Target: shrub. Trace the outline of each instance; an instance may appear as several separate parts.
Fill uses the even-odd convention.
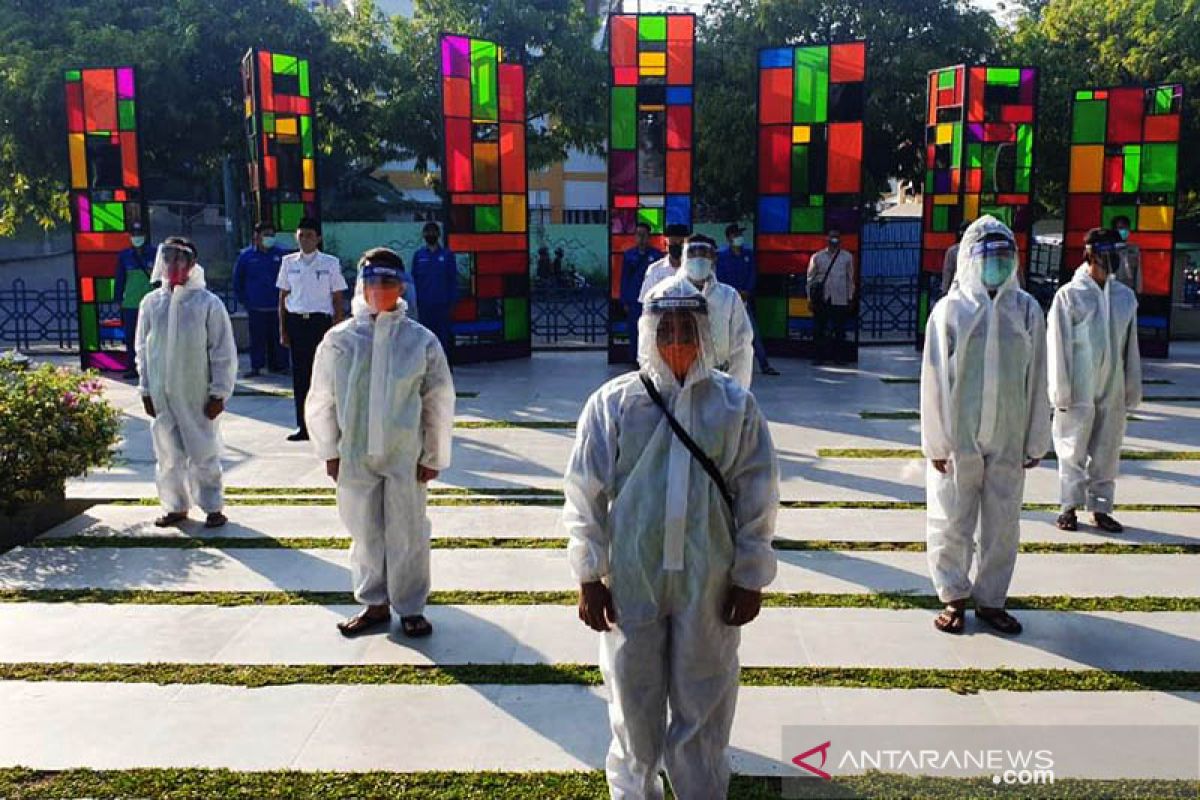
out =
[[[95,373],[47,364],[31,368],[20,358],[0,356],[0,514],[12,514],[18,506],[44,501],[62,490],[65,479],[85,474],[90,468],[111,466],[120,434],[120,413],[102,396],[102,385]]]

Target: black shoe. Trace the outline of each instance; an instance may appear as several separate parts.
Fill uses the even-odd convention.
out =
[[[779,376],[781,373],[776,369],[772,366],[768,365],[762,368],[762,374],[769,376]]]
[[[306,430],[300,429],[287,436],[287,440],[295,442],[305,441],[309,441],[309,435]]]
[[[1106,532],[1113,533],[1119,533],[1124,531],[1124,527],[1110,515],[1102,512],[1097,512],[1092,516],[1095,526]]]

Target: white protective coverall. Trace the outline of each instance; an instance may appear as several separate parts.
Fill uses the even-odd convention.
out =
[[[708,304],[708,319],[711,335],[713,363],[717,369],[730,375],[745,389],[749,389],[752,381],[754,360],[753,343],[754,333],[752,324],[744,302],[734,288],[717,280],[714,274],[703,283],[701,292]],[[674,284],[691,281],[682,268],[676,275],[657,285],[647,294],[650,299],[671,291]]]
[[[714,482],[676,436],[634,372],[609,381],[590,397],[579,421],[576,442],[565,477],[565,520],[572,571],[580,584],[603,579],[611,591],[618,618],[613,629],[601,635],[600,664],[610,696],[612,740],[606,764],[612,798],[662,798],[663,788],[658,773],[664,764],[676,796],[693,800],[725,798],[730,774],[726,754],[737,696],[739,629],[723,622],[720,611],[731,584],[758,591],[774,579],[777,564],[771,545],[778,502],[778,470],[767,423],[754,398],[729,376],[711,369],[711,344],[702,315],[696,315],[702,351],[681,386],[664,362],[655,343],[660,315],[646,308],[639,322],[639,362],[683,427],[720,469],[735,500],[735,524]],[[694,296],[696,288],[680,282],[671,291]]]
[[[194,502],[207,514],[223,510],[223,486],[220,460],[221,446],[218,420],[209,420],[203,411],[210,397],[228,401],[234,391],[237,367],[237,351],[230,318],[223,301],[207,290],[203,267],[194,263],[185,283],[175,288],[165,284],[144,297],[140,305],[136,335],[136,357],[141,395],[151,398],[156,414],[150,426],[156,461],[156,482],[161,504],[167,513],[185,513]],[[164,274],[160,256],[156,260],[155,274]]]
[[[1140,404],[1142,394],[1141,369],[1137,332],[1137,300],[1134,291],[1111,275],[1102,289],[1091,277],[1086,264],[1077,269],[1071,281],[1058,289],[1051,307],[1048,322],[1049,396],[1054,409],[1053,439],[1058,462],[1062,511],[1085,507],[1088,511],[1110,514],[1113,510],[1115,484],[1128,411]]]
[[[960,247],[956,280],[949,293],[935,304],[927,326],[921,381],[921,417],[922,451],[928,460],[948,460],[946,475],[927,465],[927,556],[933,582],[942,603],[974,597],[978,607],[1003,608],[1018,552],[1020,515],[1025,478],[1023,463],[1044,457],[1050,445],[1050,410],[1043,393],[1046,377],[1045,322],[1037,301],[1019,287],[1015,269],[991,299],[983,283],[980,260],[971,256],[972,248],[994,232],[1013,240],[1011,230],[991,216],[983,216],[967,229]],[[979,527],[979,558],[974,583],[969,578]]]
[[[340,458],[337,492],[339,515],[352,537],[350,559],[355,600],[365,605],[389,605],[401,617],[422,615],[430,585],[430,523],[427,517],[427,486],[416,479],[417,465],[440,471],[450,465],[455,392],[446,357],[434,333],[407,317],[403,299],[395,311],[373,315],[361,298],[361,279],[350,318],[331,328],[317,348],[305,413],[306,422],[316,455],[324,461]]]

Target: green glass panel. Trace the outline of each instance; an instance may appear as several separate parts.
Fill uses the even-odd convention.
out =
[[[795,53],[793,119],[796,124],[815,124],[824,123],[828,120],[829,48],[825,46],[796,48]]]
[[[1032,169],[1018,168],[1015,174],[1014,190],[1018,193],[1029,193],[1031,190],[1031,181]]]
[[[122,100],[118,101],[119,127],[121,131],[130,131],[135,129],[136,125],[136,115],[134,102],[130,100]]]
[[[1019,86],[1021,78],[1021,70],[1018,68],[987,68],[987,83],[1008,86]]]
[[[1154,103],[1154,109],[1153,113],[1156,115],[1163,115],[1171,113],[1174,90],[1170,87],[1160,87],[1155,90]]]
[[[1034,138],[1032,125],[1026,124],[1021,124],[1017,126],[1016,136],[1017,142],[1017,164],[1019,169],[1031,169],[1033,161]]]
[[[815,207],[823,207],[825,204],[825,199],[824,195],[818,194],[816,195],[812,195],[809,199],[809,205]]]
[[[823,233],[825,227],[824,223],[825,219],[824,209],[819,207],[796,207],[791,210],[791,224],[790,229],[792,233]]]
[[[792,145],[792,180],[791,185],[794,191],[801,193],[809,193],[810,188],[808,165],[808,145]]]
[[[648,15],[639,17],[638,28],[638,35],[640,40],[645,41],[665,41],[667,34],[667,21],[665,16],[657,15]]]
[[[298,73],[298,59],[294,56],[279,54],[272,54],[272,68],[274,73],[293,75]]]
[[[636,87],[613,87],[612,92],[611,129],[610,146],[615,150],[635,150],[637,141]]]
[[[83,349],[87,351],[98,351],[100,347],[97,309],[94,304],[84,303],[80,305],[80,321],[83,344]]]
[[[950,227],[949,220],[949,212],[950,206],[942,205],[935,205],[933,210],[931,223],[933,231],[938,232],[948,231]]]
[[[938,75],[938,89],[952,89],[955,85],[955,69],[947,69],[939,72]]]
[[[115,296],[115,279],[111,278],[96,278],[94,283],[96,300],[101,303],[109,303],[114,302]]]
[[[99,232],[119,232],[125,230],[124,203],[118,202],[93,202],[92,207],[92,214],[93,230]]]
[[[981,215],[991,215],[1011,228],[1014,223],[1015,208],[1011,206],[987,205],[981,206]]]
[[[1147,143],[1143,146],[1141,191],[1150,192],[1172,192],[1176,189],[1178,145],[1174,143]]]
[[[983,147],[983,154],[981,158],[982,164],[982,183],[983,191],[990,191],[995,184],[995,167],[997,163],[997,157],[998,145],[987,145]]]
[[[282,231],[294,231],[297,227],[304,214],[304,207],[303,203],[295,202],[284,202],[277,205],[277,230]]]
[[[925,177],[925,188],[924,190],[926,194],[933,194],[935,191],[935,176],[933,170],[927,170]]]
[[[963,128],[961,122],[955,122],[952,127],[952,164],[958,166],[963,163]]]
[[[782,339],[787,338],[787,321],[788,301],[786,297],[771,296],[755,298],[755,321],[758,327],[760,336],[771,339]]]
[[[640,208],[637,212],[637,222],[649,225],[652,233],[661,234],[663,230],[664,209],[660,208]]]
[[[516,297],[512,298],[505,298],[503,302],[504,328],[504,337],[506,341],[521,341],[529,339],[528,299],[524,297]]]
[[[501,210],[499,206],[483,205],[479,205],[474,207],[475,232],[484,233],[499,232],[501,229]]]
[[[68,81],[81,81],[82,79],[81,70],[69,70],[65,72],[65,79]]]
[[[1139,191],[1141,171],[1141,145],[1127,145],[1123,147],[1124,165],[1122,189],[1124,193],[1131,194]]]
[[[970,143],[967,147],[967,163],[969,168],[980,168],[984,166],[983,161],[983,145],[979,143]]]
[[[918,333],[923,336],[925,332],[928,317],[929,303],[929,290],[918,292]]]
[[[494,43],[480,40],[471,40],[471,72],[472,116],[477,121],[498,121],[497,62],[498,58],[497,47]]]
[[[1102,209],[1101,227],[1113,228],[1113,220],[1123,215],[1136,225],[1137,215],[1137,207],[1134,205],[1105,205]]]
[[[1107,102],[1102,100],[1090,100],[1075,103],[1073,111],[1072,134],[1072,143],[1079,144],[1100,144],[1105,142],[1106,134]]]
[[[275,133],[275,114],[271,112],[264,112],[262,116],[264,132],[269,133]]]
[[[1093,95],[1092,91],[1088,90],[1086,91],[1077,91],[1075,94],[1075,100],[1080,101],[1087,101],[1093,99]]]
[[[314,145],[312,129],[312,117],[305,115],[300,117],[299,116],[302,145],[302,153],[305,158],[313,158],[315,149]]]
[[[310,97],[309,66],[308,59],[300,60],[299,67],[299,88],[300,96],[305,97]]]

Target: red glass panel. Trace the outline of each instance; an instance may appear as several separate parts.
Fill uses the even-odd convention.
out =
[[[794,76],[793,69],[760,69],[760,96],[759,121],[764,124],[791,124],[793,117],[793,98]]]
[[[519,123],[502,123],[500,139],[501,179],[501,191],[507,193],[524,193],[526,189],[525,130],[524,122]]]
[[[84,69],[82,75],[83,92],[85,99],[84,109],[86,129],[90,131],[114,131],[118,129],[118,121],[116,97],[115,74],[112,69]]]
[[[518,64],[501,64],[498,70],[500,119],[504,121],[518,121],[523,123],[525,118],[525,92],[524,69]]]
[[[68,132],[79,133],[84,132],[83,98],[83,88],[81,82],[67,82],[66,87],[68,122]]]
[[[690,149],[692,145],[692,107],[687,105],[669,105],[667,109],[667,120],[666,145],[669,150],[679,150]]]
[[[1141,141],[1144,94],[1142,88],[1120,88],[1111,90],[1108,107],[1108,142],[1117,144],[1134,143]]]
[[[684,150],[667,151],[666,158],[666,192],[672,194],[688,194],[691,190],[691,152]]]
[[[259,96],[261,103],[261,110],[270,112],[275,110],[274,97],[272,57],[270,53],[265,51],[259,51],[258,55],[259,67]]]
[[[851,123],[831,123],[828,127],[828,150],[827,191],[832,194],[857,193],[861,188],[861,166],[863,142],[863,127],[861,121]]]
[[[864,80],[866,47],[864,42],[831,45],[830,51],[830,82],[835,83],[859,82]]]
[[[447,170],[447,188],[452,192],[469,192],[473,188],[472,165],[472,127],[469,119],[446,118],[445,122],[446,128]]]
[[[1102,210],[1101,199],[1099,195],[1086,195],[1072,194],[1067,205],[1067,215],[1066,226],[1068,230],[1083,231],[1099,226],[1102,219]]]
[[[136,134],[130,131],[120,133],[120,142],[122,161],[122,181],[125,186],[131,188],[137,188],[140,184],[138,170],[138,151]]]
[[[761,127],[759,134],[759,192],[763,194],[789,194],[791,189],[791,128],[786,126]]]
[[[1176,115],[1152,116],[1145,117],[1145,141],[1152,142],[1174,142],[1180,139],[1180,116]]]
[[[612,66],[637,68],[637,18],[633,16],[614,16],[612,20],[610,54]]]

